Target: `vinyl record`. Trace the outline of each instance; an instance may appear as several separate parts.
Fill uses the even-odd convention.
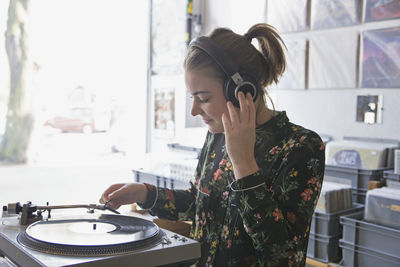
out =
[[[135,217],[105,214],[98,214],[100,215],[72,217],[64,219],[49,220],[36,222],[27,227],[25,231],[21,232],[18,236],[18,242],[32,249],[54,254],[71,255],[82,255],[86,256],[97,255],[108,255],[128,252],[138,248],[157,244],[161,239],[162,235],[157,225],[150,221]]]

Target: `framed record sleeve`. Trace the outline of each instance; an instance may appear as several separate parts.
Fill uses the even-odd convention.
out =
[[[366,0],[365,19],[366,22],[389,19],[400,18],[400,1],[398,0]]]
[[[305,38],[300,39],[288,38],[284,38],[284,40],[287,50],[285,50],[285,54],[287,63],[287,68],[280,80],[276,88],[285,89],[304,89],[306,86],[306,68],[307,46],[307,42]]]
[[[173,1],[165,0],[152,0],[152,32],[151,30],[152,54],[152,75],[176,75],[181,74],[183,70],[182,66],[186,48],[186,33],[186,16],[185,12],[187,3],[187,0],[177,0]]]
[[[357,57],[359,38],[358,32],[351,30],[352,31],[333,32],[317,35],[310,38],[309,59],[308,88],[312,89],[335,88],[355,88],[357,81]]]
[[[359,10],[360,0],[319,0],[317,1],[312,1],[311,8],[311,25],[312,29],[328,28],[348,26],[353,25],[359,23]]]
[[[168,133],[169,137],[173,135],[175,128],[175,88],[171,87],[155,87],[154,90],[154,127],[155,131],[161,131],[165,134]]]
[[[277,28],[278,32],[286,32],[303,31],[308,29],[308,0],[276,0],[274,1],[268,1],[267,10],[267,22]]]
[[[361,87],[368,88],[396,88],[400,87],[400,27],[369,31],[364,32],[362,38],[363,49],[362,56],[362,76]]]

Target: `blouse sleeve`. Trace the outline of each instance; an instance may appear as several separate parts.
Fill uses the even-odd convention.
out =
[[[260,171],[238,180],[231,184],[233,200],[237,204],[246,231],[250,237],[257,252],[267,259],[272,259],[276,262],[287,261],[288,255],[296,253],[303,253],[301,248],[307,245],[309,227],[322,185],[325,163],[324,147],[318,135],[308,135],[295,140],[290,140],[280,148],[274,147],[267,155],[263,155],[263,160],[267,161],[274,158],[273,164],[265,164],[269,169],[264,169],[260,165]],[[278,153],[279,157],[272,157]],[[303,258],[306,255],[297,255]]]
[[[192,183],[191,188],[183,190],[173,190],[165,188],[157,188],[156,186],[145,183],[148,191],[148,196],[146,202],[138,206],[144,209],[149,209],[149,213],[154,216],[158,216],[159,218],[177,221],[178,220],[193,220],[194,216],[195,208],[195,198],[196,190]]]
[[[145,183],[148,191],[146,202],[138,206],[144,209],[149,209],[149,213],[154,216],[158,216],[159,218],[171,220],[194,220],[195,212],[195,203],[197,195],[200,170],[205,158],[206,150],[204,147],[208,144],[207,140],[209,139],[210,134],[208,132],[205,143],[201,152],[194,177],[190,184],[190,188],[183,190],[174,190],[163,188],[157,188],[156,186]]]

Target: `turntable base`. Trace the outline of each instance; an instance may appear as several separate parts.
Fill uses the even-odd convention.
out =
[[[200,257],[200,244],[196,241],[161,228],[147,227],[145,231],[140,230],[144,225],[137,226],[130,229],[123,225],[121,230],[121,223],[114,227],[109,221],[96,221],[97,232],[94,236],[91,232],[95,227],[92,220],[89,228],[86,224],[87,221],[74,224],[69,223],[65,225],[61,220],[51,220],[50,224],[46,221],[36,222],[27,227],[19,224],[18,217],[0,218],[0,254],[18,266],[109,266],[113,264],[117,266],[159,266],[166,265],[171,266],[186,262],[193,262]],[[131,223],[136,223],[131,216],[112,215],[101,213],[98,218],[111,216],[113,224],[115,221],[114,216],[118,219],[121,218]],[[84,238],[80,238],[77,246],[73,245],[77,237],[72,234],[72,238],[68,239],[71,233],[82,233]],[[67,243],[68,253],[51,249],[55,246],[62,246]],[[42,244],[38,247],[23,241],[24,236]],[[114,247],[119,245],[120,242],[125,249],[113,252]],[[85,247],[84,253],[76,248],[80,246]],[[88,232],[96,238],[88,240]],[[47,225],[51,226],[43,231],[42,227]],[[111,246],[112,251],[106,250],[107,246]],[[102,232],[109,234],[104,236]],[[106,238],[99,238],[99,235]],[[64,228],[69,230],[60,230]]]

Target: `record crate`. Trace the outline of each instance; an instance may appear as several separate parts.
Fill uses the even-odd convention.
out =
[[[369,181],[383,181],[383,172],[391,168],[369,169],[362,169],[350,167],[334,165],[325,165],[325,171],[324,180],[329,181],[350,185],[353,191],[353,202],[365,204],[366,193],[368,190]]]
[[[168,143],[168,148],[172,150],[184,151],[189,152],[194,152],[199,156],[201,152],[202,148],[200,147],[189,146],[180,144],[181,143],[170,143],[169,145]]]
[[[339,243],[340,235],[330,236],[321,235],[310,233],[308,244],[307,253],[307,257],[314,259],[318,261],[326,263],[331,262],[338,262],[341,258],[341,250],[339,247]]]
[[[365,212],[361,211],[356,213],[341,216],[340,221],[343,226],[343,236],[339,243],[342,249],[343,259],[342,266],[360,266],[364,267],[375,266],[400,266],[400,229],[385,226],[373,223],[363,220]]]
[[[387,186],[390,187],[400,189],[400,174],[398,174],[394,173],[394,170],[386,170],[385,172],[384,170],[383,176],[386,181]]]
[[[190,187],[189,182],[186,183],[182,181],[170,178],[165,175],[160,175],[152,173],[148,171],[143,170],[139,170],[133,169],[132,171],[134,174],[135,182],[140,183],[147,183],[155,185],[160,188],[177,189],[184,189]]]
[[[340,216],[350,214],[364,210],[364,205],[356,203],[353,203],[353,207],[345,210],[329,213],[318,212],[314,212],[312,219],[310,230],[310,236],[307,251],[307,257],[312,258],[324,263],[331,262],[335,262],[341,260],[341,250],[339,247],[339,240],[342,236],[342,226],[340,223]]]
[[[311,233],[319,235],[330,236],[341,235],[342,231],[342,226],[340,223],[340,217],[344,215],[350,214],[364,210],[364,205],[357,203],[353,203],[353,207],[349,209],[344,210],[330,213],[314,212],[312,219],[310,231]]]
[[[360,246],[351,244],[344,241],[340,239],[340,246],[342,249],[342,260],[339,265],[339,267],[375,267],[379,266],[386,267],[400,267],[400,259],[398,255],[385,254],[375,250],[370,249]]]

